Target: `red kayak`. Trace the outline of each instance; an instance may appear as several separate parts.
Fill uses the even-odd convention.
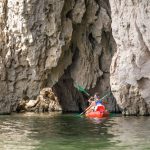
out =
[[[105,109],[105,106],[101,105],[102,106],[98,106],[97,110],[93,112],[91,112],[84,114],[87,116],[85,117],[92,118],[104,118],[109,116],[109,112]]]
[[[86,114],[86,117],[91,118],[104,118],[109,116],[109,112],[106,110],[102,112],[98,111],[92,112]]]

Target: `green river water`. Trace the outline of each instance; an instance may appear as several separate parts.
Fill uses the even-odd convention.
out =
[[[150,117],[130,117],[114,116],[104,120],[93,120],[82,117],[76,114],[59,114],[55,113],[49,114],[37,114],[27,113],[25,114],[14,114],[6,116],[0,116],[0,150],[150,150]]]

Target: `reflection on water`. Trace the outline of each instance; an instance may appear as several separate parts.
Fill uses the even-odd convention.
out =
[[[111,119],[109,123],[113,124],[111,128],[108,128],[108,133],[113,134],[114,136],[111,141],[117,141],[119,142],[115,145],[118,147],[124,147],[124,149],[129,149],[129,147],[133,150],[143,150],[150,149],[150,118],[148,117],[118,117]]]
[[[107,119],[100,120],[98,119],[94,119],[81,118],[80,116],[73,114],[62,115],[57,113],[49,114],[34,114],[28,113],[26,114],[14,114],[10,116],[0,116],[0,150],[62,150],[97,150],[101,150],[99,149],[108,150],[118,149],[133,150],[141,150],[150,149],[150,125],[150,117],[114,117]]]

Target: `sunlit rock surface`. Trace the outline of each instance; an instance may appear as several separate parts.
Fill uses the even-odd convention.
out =
[[[55,94],[54,93],[51,88],[45,88],[40,91],[40,95],[35,99],[37,100],[33,100],[25,99],[25,98],[20,101],[17,107],[17,112],[44,112],[61,111],[62,111],[62,107],[60,106],[59,101]]]
[[[141,1],[133,0],[134,1],[126,0],[110,0],[111,9],[112,25],[112,33],[117,45],[117,51],[114,55],[111,66],[111,87],[114,92],[113,93],[119,105],[122,109],[123,113],[127,115],[137,115],[135,114],[145,115],[150,114],[150,83],[150,10],[150,4],[148,0]]]

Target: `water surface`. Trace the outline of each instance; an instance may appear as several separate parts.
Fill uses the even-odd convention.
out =
[[[150,150],[150,117],[131,117],[113,116],[108,119],[100,120],[93,120],[85,118],[75,114],[63,114],[65,115],[55,113],[51,114],[37,114],[28,113],[24,114],[16,114],[5,116],[0,116],[0,150],[62,150]]]

